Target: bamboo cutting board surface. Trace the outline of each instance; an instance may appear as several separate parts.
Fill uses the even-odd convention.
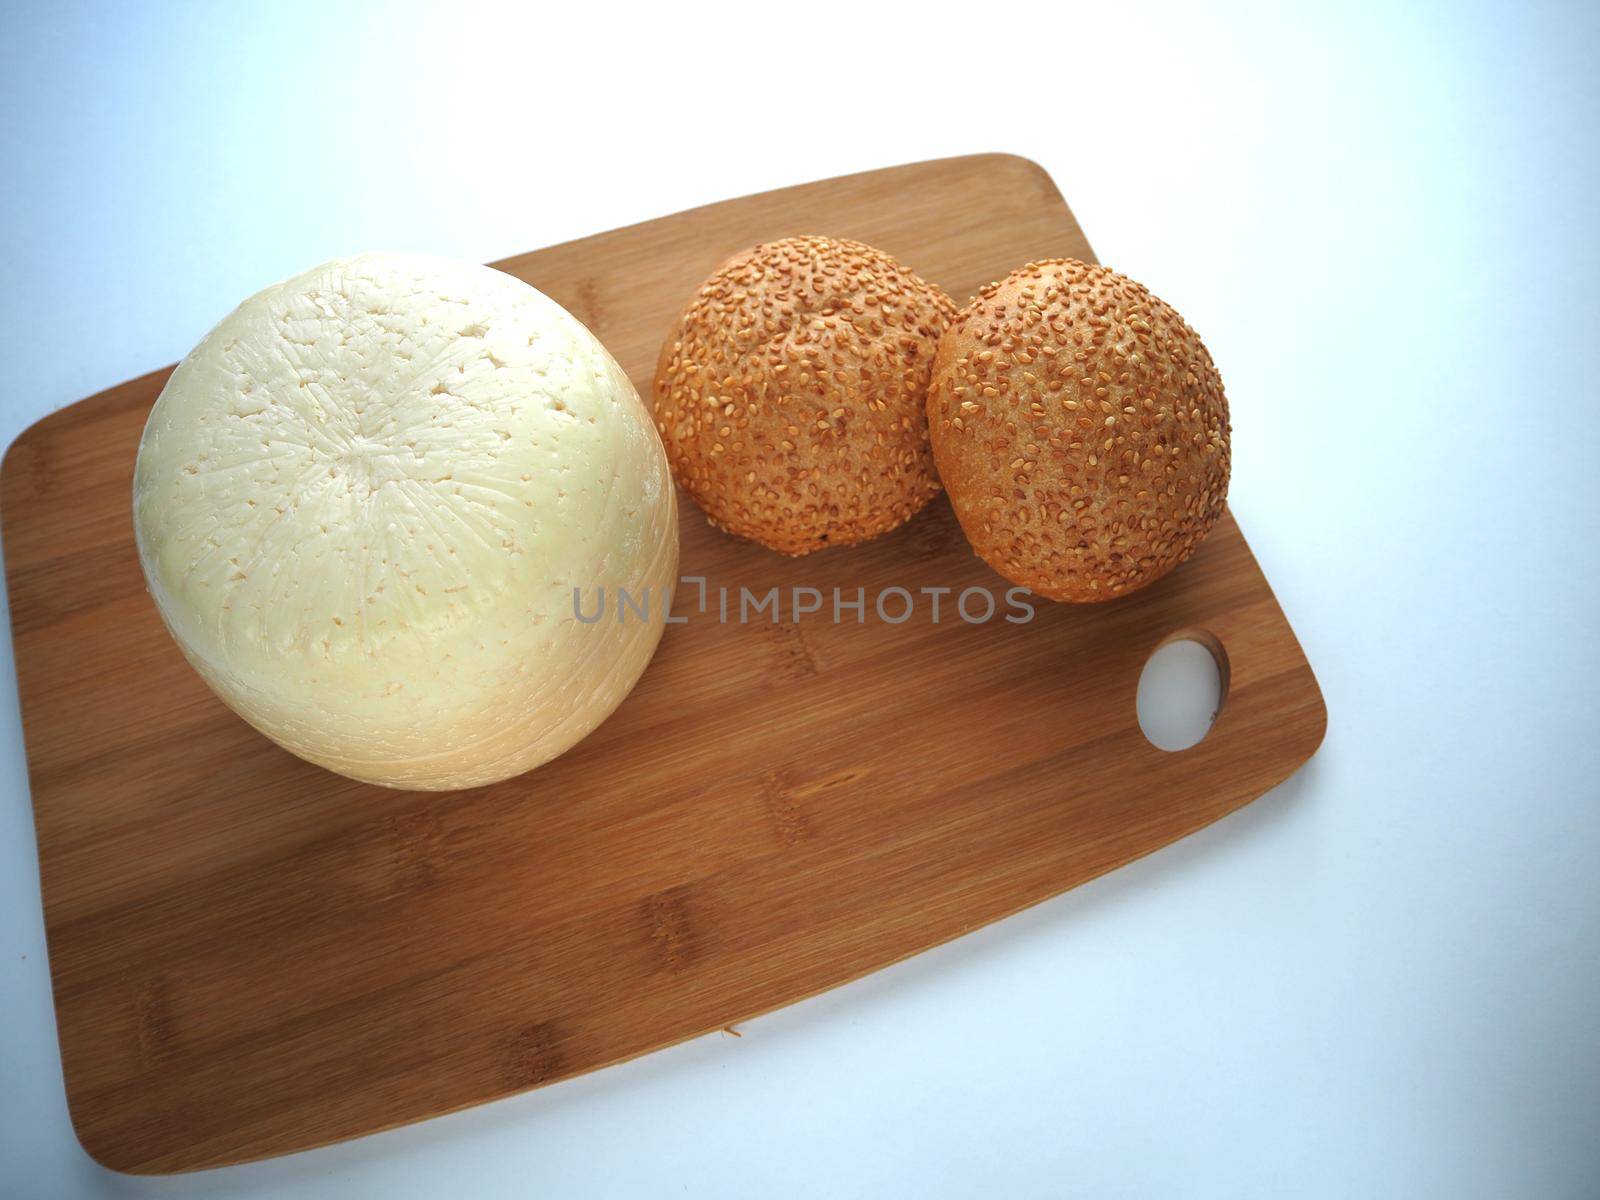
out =
[[[730,625],[694,616],[690,586],[642,684],[600,730],[552,765],[495,787],[440,795],[366,788],[299,761],[252,731],[209,693],[169,640],[143,587],[130,526],[130,483],[140,431],[166,370],[116,387],[39,421],[16,440],[0,472],[0,515],[59,1032],[72,1119],[87,1151],[119,1171],[164,1172],[227,1164],[348,1138],[552,1082],[728,1025],[860,976],[1049,897],[1183,836],[1271,789],[1315,751],[1326,724],[1320,692],[1295,638],[1230,515],[1178,572],[1132,597],[1094,607],[1039,605],[1032,623],[971,625],[921,604],[903,626],[876,620],[869,599],[885,587],[1006,587],[968,549],[942,498],[905,529],[864,547],[789,560],[717,533],[684,501],[681,569],[717,587],[867,589],[867,621]],[[892,168],[734,200],[497,263],[565,304],[606,343],[646,394],[660,343],[695,286],[727,255],[760,240],[808,232],[855,238],[891,252],[960,301],[1026,260],[1091,252],[1049,176],[1027,160],[994,154]],[[1198,634],[1224,662],[1227,698],[1208,738],[1181,754],[1155,750],[1136,723],[1136,682],[1152,649],[1183,631]]]

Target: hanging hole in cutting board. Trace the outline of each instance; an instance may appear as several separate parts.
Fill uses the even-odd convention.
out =
[[[1226,655],[1218,639],[1203,631],[1193,630],[1174,635],[1157,647],[1144,664],[1137,691],[1137,715],[1141,729],[1150,743],[1165,751],[1182,751],[1199,743],[1208,734],[1225,699],[1228,675]]]

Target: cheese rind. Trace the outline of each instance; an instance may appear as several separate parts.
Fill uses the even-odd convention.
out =
[[[217,326],[175,370],[148,418],[133,484],[135,529],[141,562],[158,609],[185,656],[226,703],[268,737],[308,760],[362,781],[415,789],[457,789],[506,779],[560,754],[604,720],[635,684],[658,644],[677,571],[677,505],[660,441],[649,415],[619,365],[576,319],[530,286],[493,269],[423,256],[371,254],[327,263],[251,297]],[[648,619],[609,604],[603,621],[575,620],[574,589],[581,590],[587,614],[619,588],[650,598]]]

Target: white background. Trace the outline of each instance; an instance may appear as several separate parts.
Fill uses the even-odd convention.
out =
[[[27,785],[13,687],[0,687],[0,1189],[5,1196],[578,1196],[1591,1197],[1600,1194],[1600,709],[1600,473],[1597,8],[1591,4],[1393,6],[1305,13],[1299,5],[1157,7],[784,5],[692,13],[677,5],[488,8],[457,1],[436,6],[6,5],[0,34],[1,442],[53,408],[176,359],[239,298],[314,261],[371,247],[494,258],[718,199],[901,161],[996,149],[1028,154],[1051,171],[1104,261],[1151,284],[1204,334],[1228,382],[1236,435],[1232,505],[1318,672],[1331,716],[1324,748],[1291,782],[1196,837],[1016,918],[819,999],[631,1064],[445,1119],[274,1162],[162,1181],[108,1175],[78,1150],[67,1121],[53,1027]]]

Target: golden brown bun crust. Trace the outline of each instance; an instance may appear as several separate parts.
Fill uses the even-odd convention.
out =
[[[796,237],[759,245],[726,261],[700,288],[662,348],[655,379],[653,411],[675,477],[714,525],[792,556],[864,541],[904,524],[939,490],[927,437],[926,394],[938,338],[956,311],[951,299],[891,257],[863,244],[820,237]]]
[[[1228,406],[1219,375],[1205,346],[1177,312],[1141,285],[1108,269],[1071,260],[1031,263],[985,289],[960,313],[940,343],[928,399],[931,442],[940,475],[962,526],[977,553],[1006,578],[1054,600],[1093,601],[1120,596],[1160,578],[1188,556],[1223,512],[1230,469]]]

